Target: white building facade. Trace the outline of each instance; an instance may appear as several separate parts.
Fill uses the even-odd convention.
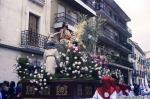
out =
[[[144,64],[145,60],[145,55],[143,51],[136,42],[135,42],[131,40],[129,40],[129,42],[132,46],[132,54],[129,55],[129,61],[133,63],[133,65],[134,69],[132,74],[133,76],[132,75],[133,79],[133,83],[140,84],[138,85],[143,84],[145,83],[145,76],[146,72],[145,71],[146,69]]]

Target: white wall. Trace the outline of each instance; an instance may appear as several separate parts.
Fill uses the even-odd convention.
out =
[[[12,51],[11,49],[11,51],[7,49],[1,48],[0,49],[0,82],[4,81],[5,80],[10,81],[14,80],[12,81],[18,81],[18,79],[15,69],[16,68],[12,65],[16,64],[16,60],[17,56],[21,53],[20,52]]]
[[[50,2],[51,4],[50,0],[46,0],[46,2],[44,6],[43,7],[38,5],[34,3],[29,0],[1,0],[0,5],[0,43],[2,43],[10,45],[19,47],[20,45],[20,43],[21,31],[29,29],[28,28],[29,12],[35,14],[40,17],[39,28],[39,33],[44,35],[48,35],[50,32]]]

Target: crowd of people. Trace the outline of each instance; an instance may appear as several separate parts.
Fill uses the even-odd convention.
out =
[[[16,83],[13,81],[9,82],[7,81],[2,82],[4,83],[0,83],[0,99],[22,99],[22,86],[21,82],[18,82],[16,86]]]
[[[150,92],[149,87],[144,87],[141,85],[134,84],[129,86],[127,84],[123,83],[119,83],[117,78],[113,75],[110,77],[111,76],[106,76],[102,77],[101,82],[102,80],[102,82],[101,86],[96,89],[95,94],[94,94],[92,99],[125,99],[120,97],[130,97],[130,98],[131,99],[131,97],[137,96],[144,96],[148,97],[143,99],[150,99]]]

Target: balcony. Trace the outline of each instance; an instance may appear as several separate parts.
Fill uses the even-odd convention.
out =
[[[47,37],[43,35],[29,31],[30,30],[24,30],[26,31],[22,31],[21,34],[21,47],[26,48],[33,49],[37,50],[44,49],[44,45],[47,39]]]
[[[120,31],[120,33],[123,33],[124,35],[128,35],[130,37],[132,36],[131,29],[128,27],[126,25],[122,24],[114,19],[113,17],[110,16],[109,11],[103,8],[98,11],[102,14],[102,16],[105,18],[105,17],[108,23],[110,24],[113,26],[118,30]],[[125,34],[124,33],[125,33]]]
[[[111,63],[113,63],[121,65],[126,67],[129,68],[133,69],[133,64],[131,63],[127,60],[120,57],[111,55],[111,60],[108,61]]]
[[[72,31],[76,31],[75,30],[74,26],[77,24],[77,19],[73,18],[71,15],[67,14],[64,12],[60,13],[57,13],[56,16],[55,21],[54,28],[61,28],[64,21],[65,22],[68,24],[68,28]]]
[[[110,34],[112,34],[110,31],[106,30],[105,31],[101,31],[100,33],[99,40],[104,42],[109,45],[117,49],[122,51],[123,52],[128,53],[126,54],[130,54],[132,50],[132,47],[127,43],[123,43],[125,44],[120,43],[119,39],[117,39],[111,36]]]
[[[94,9],[90,6],[89,7],[90,3],[86,4],[86,3],[82,1],[84,0],[62,0],[67,3],[69,4],[67,5],[69,5],[73,8],[74,8],[80,12],[81,13],[87,14],[89,16],[96,16],[96,13]]]
[[[95,4],[90,0],[81,0],[91,8],[94,10],[95,10]]]
[[[29,0],[41,6],[44,6],[45,2],[45,0]]]

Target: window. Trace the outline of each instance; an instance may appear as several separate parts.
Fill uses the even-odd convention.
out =
[[[39,21],[39,17],[31,13],[29,15],[29,31],[31,31],[35,33],[38,33]]]
[[[38,47],[39,38],[38,37],[39,23],[39,17],[31,13],[29,13],[29,25],[28,30],[29,28],[28,41],[28,45],[36,47]]]

